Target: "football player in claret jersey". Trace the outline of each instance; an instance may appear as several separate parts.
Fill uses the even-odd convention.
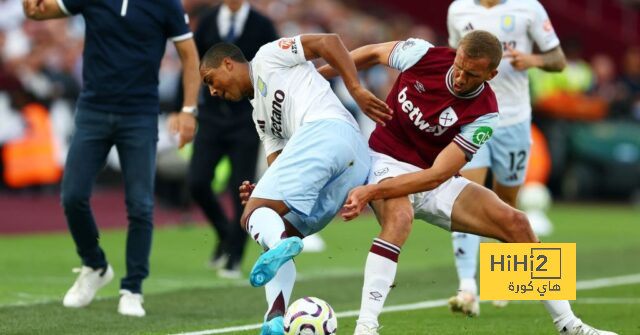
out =
[[[459,171],[473,155],[490,137],[498,121],[498,109],[494,93],[485,82],[495,77],[502,55],[502,45],[495,36],[485,31],[476,30],[463,37],[457,50],[444,47],[435,47],[424,40],[414,39],[365,46],[350,52],[359,70],[378,64],[384,64],[401,71],[387,99],[387,103],[394,111],[394,118],[384,127],[376,127],[369,141],[372,157],[372,167],[367,186],[358,186],[350,192],[341,215],[347,220],[355,218],[370,202],[382,227],[381,233],[374,240],[366,261],[361,306],[355,334],[378,334],[378,317],[394,281],[400,249],[410,234],[413,218],[421,219],[448,230],[466,232],[510,242],[534,243],[539,241],[530,228],[526,215],[503,202],[493,192],[458,175]],[[613,334],[608,332],[598,332],[576,317],[567,301],[544,301],[558,331],[563,334]],[[328,79],[336,73],[326,65],[318,71]]]
[[[461,173],[465,178],[483,185],[490,167],[494,177],[493,189],[500,198],[515,208],[518,191],[524,182],[531,144],[531,110],[527,70],[531,67],[537,67],[549,71],[559,71],[564,68],[566,61],[558,38],[542,5],[536,0],[456,0],[450,5],[447,18],[450,46],[455,49],[464,35],[476,29],[485,30],[494,34],[502,43],[504,56],[498,67],[499,74],[491,82],[491,86],[495,93],[500,111],[498,124],[490,142],[482,147]],[[479,314],[479,308],[475,276],[480,237],[470,234],[454,232],[452,235],[457,273],[460,281],[458,294],[450,299],[450,309],[473,316]],[[534,42],[542,54],[532,54]],[[506,301],[494,301],[495,305],[501,307],[506,305]]]
[[[251,62],[247,62],[239,49],[232,44],[222,43],[214,45],[203,57],[200,69],[201,76],[212,95],[231,100],[249,99],[254,108],[253,119],[266,151],[269,168],[256,186],[245,181],[240,188],[241,200],[246,203],[241,222],[251,237],[267,251],[257,259],[250,276],[252,286],[265,286],[268,306],[261,334],[284,334],[283,318],[293,287],[296,273],[293,259],[302,249],[301,237],[312,234],[322,229],[339,211],[350,189],[366,182],[371,162],[366,143],[360,133],[356,122],[331,90],[328,82],[318,74],[310,59],[321,57],[338,69],[350,93],[365,113],[381,123],[389,118],[389,107],[360,85],[354,64],[338,36],[333,34],[305,35],[277,40],[261,47]]]

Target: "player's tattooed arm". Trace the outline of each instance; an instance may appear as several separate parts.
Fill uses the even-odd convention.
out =
[[[383,43],[366,45],[353,50],[349,54],[353,60],[358,71],[367,69],[376,65],[381,64],[388,66],[389,56],[398,41],[392,41]],[[339,74],[334,68],[327,64],[318,68],[318,72],[327,79],[333,78]]]
[[[542,66],[538,66],[542,69],[546,71],[557,72],[562,71],[566,66],[566,58],[562,49],[560,45],[544,53],[540,54],[542,61]]]
[[[559,46],[541,54],[527,54],[519,51],[508,46],[505,56],[511,58],[510,64],[517,70],[523,71],[532,67],[538,67],[545,71],[556,72],[562,71],[566,65],[566,59],[561,47]]]
[[[43,20],[55,18],[61,18],[66,17],[66,15],[59,6],[56,0],[22,0],[23,9],[25,16],[31,19],[38,20]]]

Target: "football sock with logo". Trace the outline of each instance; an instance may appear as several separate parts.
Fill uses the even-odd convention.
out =
[[[392,287],[395,278],[397,267],[397,262],[400,251],[400,247],[394,245],[379,238],[374,239],[374,240],[366,261],[360,313],[357,322],[377,327],[378,325],[378,317],[381,312],[388,294]]]
[[[558,330],[562,330],[565,326],[569,326],[577,318],[574,314],[568,301],[566,300],[546,300],[542,301],[549,313],[552,318],[555,325]]]
[[[286,237],[284,223],[281,217],[273,210],[267,207],[261,207],[253,211],[248,220],[247,225],[247,231],[254,240],[266,250],[271,248],[280,241],[285,235]]]
[[[477,295],[477,285],[475,277],[477,266],[477,261],[480,239],[477,235],[456,232],[452,233],[453,243],[453,247],[455,258],[455,263],[459,280],[459,290],[463,290]]]
[[[284,316],[286,308],[289,304],[290,298],[295,281],[296,275],[296,268],[293,260],[290,260],[282,265],[273,279],[265,285],[265,290],[268,307],[267,313],[265,315],[265,322],[277,316]]]

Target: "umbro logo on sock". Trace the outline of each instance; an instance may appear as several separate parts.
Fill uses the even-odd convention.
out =
[[[376,291],[371,291],[370,293],[369,291],[370,299],[371,300],[380,301],[380,300],[383,296],[380,292]]]
[[[464,32],[466,32],[470,31],[474,29],[473,25],[469,22],[463,29]]]

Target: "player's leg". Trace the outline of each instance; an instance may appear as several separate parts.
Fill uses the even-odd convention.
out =
[[[508,127],[500,128],[501,133],[501,137],[497,138],[499,145],[495,145],[495,161],[492,167],[495,176],[493,188],[500,198],[511,206],[516,207],[516,201],[521,188],[525,181],[532,149],[531,132],[531,126],[530,122],[523,122]],[[527,215],[533,230],[539,235],[548,235],[553,229],[550,222],[546,216],[543,207],[535,208],[529,208],[525,207],[521,208]],[[497,139],[494,136],[491,140]]]
[[[122,116],[119,118],[114,137],[123,173],[125,188],[125,200],[129,222],[126,246],[126,259],[127,275],[121,280],[120,293],[122,294],[118,308],[120,314],[135,316],[144,316],[145,312],[142,306],[142,281],[149,275],[149,260],[151,248],[153,227],[153,213],[154,197],[153,193],[155,177],[156,161],[156,145],[158,137],[158,119],[156,115],[139,114]]]
[[[285,232],[281,232],[282,226],[278,225],[281,236],[299,236],[312,234],[323,228],[335,215],[342,205],[349,190],[365,182],[370,166],[370,161],[365,143],[354,128],[343,122],[330,121],[311,124],[303,128],[291,139],[282,153],[265,174],[256,187],[244,213],[253,212],[247,220],[248,225],[247,230],[251,232],[256,229],[254,217],[258,211],[264,212],[260,206],[267,199],[283,199],[278,208],[272,208],[285,218],[284,224]],[[287,306],[295,277],[295,267],[290,258],[296,255],[302,245],[298,237],[284,239],[259,258],[251,273],[252,283],[267,282],[267,298],[269,306],[262,332],[267,335],[274,327],[279,329],[284,311],[283,306]],[[288,260],[280,266],[274,278],[269,280],[268,267],[261,264],[278,263],[279,259]],[[278,261],[270,261],[272,253]],[[275,222],[275,216],[271,215],[271,222]],[[263,280],[257,280],[259,276],[264,276]]]
[[[280,267],[274,278],[265,285],[265,290],[268,307],[264,317],[264,323],[260,334],[283,334],[284,327],[283,318],[290,300],[291,295],[295,281],[296,275],[296,270],[294,260],[289,260]]]
[[[492,163],[491,165],[494,176],[493,189],[500,199],[515,209],[518,192],[525,180],[531,145],[531,138],[530,123],[529,121],[499,128],[496,135],[492,137],[490,141],[492,152]]]
[[[478,296],[478,287],[476,279],[476,270],[478,266],[478,250],[480,247],[480,236],[458,232],[452,232],[452,237],[453,251],[458,279],[458,293],[449,299],[449,309],[454,312],[461,312],[471,316],[477,316],[480,312],[480,306]],[[464,168],[460,173],[467,179],[480,185],[484,185],[487,175],[488,168],[491,164],[491,141],[481,147],[470,162],[466,164]]]
[[[222,157],[226,146],[221,144],[221,130],[205,121],[199,124],[199,128],[193,143],[193,150],[189,165],[188,184],[189,190],[192,198],[201,209],[218,237],[218,244],[214,249],[211,256],[210,263],[215,267],[222,267],[228,258],[227,244],[228,238],[229,222],[221,206],[213,192],[211,186],[216,166]],[[234,195],[237,185],[231,185]]]
[[[89,200],[95,179],[99,172],[104,166],[106,158],[112,144],[110,137],[111,124],[108,120],[108,114],[83,109],[79,109],[76,113],[75,120],[75,130],[65,164],[65,171],[61,186],[62,190],[61,195],[64,212],[78,254],[82,260],[83,267],[76,281],[66,294],[63,301],[65,307],[82,307],[88,305],[93,299],[97,290],[111,280],[113,276],[113,271],[108,265],[105,254],[99,245],[99,232],[92,214]],[[83,287],[92,287],[94,290],[84,290]]]
[[[371,202],[377,219],[381,226],[381,233],[374,239],[366,260],[363,286],[361,300],[361,306],[355,334],[377,334],[378,324],[378,318],[395,277],[398,258],[401,248],[410,234],[412,227],[414,213],[412,199],[415,199],[415,195]],[[398,161],[389,156],[371,151],[371,169],[368,182],[372,184],[381,182],[385,179],[411,172],[419,171],[421,169],[410,164]]]
[[[227,262],[219,272],[218,274],[234,276],[234,274],[240,275],[240,266],[246,245],[247,235],[239,223],[243,210],[243,206],[236,190],[241,183],[246,180],[255,181],[255,175],[259,143],[259,139],[254,135],[255,129],[251,124],[246,128],[233,133],[229,139],[230,148],[228,150],[232,168],[229,184],[233,191],[231,195],[234,209],[234,220],[228,228],[228,234],[227,241],[229,258]]]
[[[468,183],[462,190],[453,204],[451,219],[452,222],[451,229],[455,231],[469,233],[497,239],[504,242],[531,243],[538,242],[537,238],[531,230],[529,226],[528,221],[524,213],[508,205],[504,202],[493,192],[482,186],[472,183]]]
[[[525,214],[502,201],[492,191],[473,183],[469,183],[459,194],[453,205],[451,216],[451,230],[466,232],[487,237],[495,238],[505,242],[528,243],[540,242],[531,229]],[[614,334],[609,332],[597,332],[577,318],[572,311],[567,300],[548,300],[543,302],[559,332],[563,334]]]
[[[493,182],[492,189],[500,199],[512,207],[516,209],[516,202],[519,191],[525,179],[527,165],[530,149],[530,123],[527,121],[518,124],[502,127],[497,130],[495,136],[491,139],[492,161]],[[507,300],[494,300],[493,305],[497,307],[505,307],[510,302]]]
[[[477,292],[477,285],[476,276],[479,246],[481,237],[476,235],[458,232],[452,232],[452,242],[456,269],[459,281],[458,290],[457,294],[449,299],[449,307],[451,311],[464,313],[470,316],[478,316],[480,309],[479,300]],[[464,168],[461,172],[462,176],[480,185],[484,185],[489,167],[491,163],[491,141],[481,147],[470,162],[466,164]]]
[[[348,193],[348,183],[341,185],[333,181],[352,178],[352,170],[358,172],[353,178],[360,175],[357,186],[365,182],[370,160],[365,143],[356,129],[346,122],[338,120],[320,120],[305,124],[294,134],[278,157],[257,184],[245,209],[242,221],[250,235],[266,248],[273,249],[275,243],[279,242],[277,232],[284,232],[284,224],[276,221],[290,210],[301,219],[293,224],[303,236],[321,230],[339,210]],[[252,284],[260,286],[269,281],[273,266],[269,266],[265,273],[252,273]],[[289,238],[285,247],[278,248],[287,255],[296,251],[303,244],[299,239]],[[264,209],[258,202],[266,202],[269,198],[274,205]],[[267,254],[279,255],[280,251],[270,251],[260,257],[271,257]],[[323,210],[321,214],[316,213],[319,209]],[[328,187],[337,185],[342,187]]]
[[[395,279],[398,259],[401,249],[411,231],[413,219],[413,209],[409,197],[404,197],[374,201],[372,205],[382,229],[378,237],[374,239],[366,260],[360,310],[355,334],[370,334],[379,327],[378,318]]]

